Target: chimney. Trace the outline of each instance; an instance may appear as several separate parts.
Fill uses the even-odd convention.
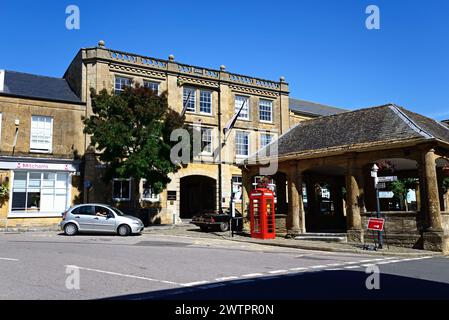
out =
[[[4,90],[4,84],[5,74],[5,70],[0,70],[0,92],[3,92]]]

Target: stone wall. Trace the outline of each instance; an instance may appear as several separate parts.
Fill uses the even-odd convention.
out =
[[[385,232],[384,241],[388,244],[412,248],[422,248],[422,238],[421,234],[422,226],[421,220],[418,212],[382,212],[382,217],[385,218]],[[375,214],[370,214],[366,213],[362,215],[362,226],[365,233],[365,242],[373,242],[373,236],[377,236],[377,232],[367,231],[368,221],[369,217],[375,217]]]

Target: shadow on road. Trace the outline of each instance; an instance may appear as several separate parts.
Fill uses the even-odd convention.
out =
[[[388,274],[380,274],[380,289],[367,290],[366,281],[371,274],[359,271],[331,271],[311,272],[263,278],[254,278],[247,282],[240,280],[216,283],[192,287],[172,289],[112,297],[107,299],[130,300],[248,300],[252,299],[263,300],[287,300],[310,299],[443,299],[449,299],[449,284]]]

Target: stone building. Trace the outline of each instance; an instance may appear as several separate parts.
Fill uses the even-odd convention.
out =
[[[288,185],[287,194],[277,201],[288,203],[279,213],[286,213],[286,230],[292,236],[314,232],[324,233],[333,232],[345,233],[349,241],[370,242],[372,234],[366,232],[366,221],[376,210],[374,181],[369,174],[374,163],[380,167],[379,176],[396,176],[407,187],[403,197],[391,196],[394,184],[386,184],[381,191],[385,195],[381,200],[381,212],[386,221],[387,240],[391,244],[447,252],[449,248],[449,210],[447,196],[449,185],[449,126],[394,105],[386,105],[302,121],[265,149],[272,148],[277,142],[278,156],[268,160],[278,162],[278,171],[273,177],[277,185]],[[242,167],[243,173],[243,203],[248,207],[248,195],[252,187],[252,177],[258,175],[261,167],[260,161],[264,160],[265,150],[261,150],[249,158]]]
[[[235,165],[289,129],[290,124],[289,115],[288,85],[282,78],[278,81],[270,81],[228,72],[224,66],[217,70],[183,64],[176,61],[172,55],[167,61],[105,48],[104,43],[100,41],[97,47],[81,49],[69,66],[64,77],[76,94],[86,104],[88,117],[91,113],[90,89],[100,90],[105,89],[111,92],[119,93],[126,86],[138,83],[157,91],[167,93],[169,106],[180,112],[187,102],[186,122],[194,126],[201,126],[202,153],[195,161],[171,176],[171,182],[162,194],[156,195],[145,185],[145,181],[133,181],[132,177],[124,180],[115,179],[111,184],[104,184],[101,178],[103,165],[98,162],[98,156],[93,149],[86,153],[84,201],[112,203],[125,210],[139,208],[149,208],[152,223],[171,223],[205,210],[219,210],[220,204],[224,208],[229,206],[233,192],[237,202],[237,209],[242,210],[240,198],[241,190],[241,170]],[[229,136],[223,136],[223,129],[241,105],[245,105],[241,114]],[[221,173],[217,164],[217,157],[213,158],[213,150],[217,149],[220,141],[226,141],[221,153],[223,163]]]
[[[0,209],[0,227],[16,228],[41,225],[53,225],[60,221],[62,212],[72,204],[82,200],[78,196],[82,190],[81,184],[80,163],[86,147],[83,131],[82,117],[86,111],[86,106],[71,89],[64,79],[45,77],[10,71],[0,70],[0,183],[9,190],[9,197],[2,197]]]
[[[344,109],[317,103],[293,98],[289,98],[289,110],[290,128],[302,121],[323,116],[327,116],[344,112],[349,111]]]

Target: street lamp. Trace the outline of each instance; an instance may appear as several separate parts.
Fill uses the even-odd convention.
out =
[[[375,163],[371,169],[371,175],[374,179],[374,184],[376,195],[376,216],[377,218],[381,218],[380,207],[379,193],[378,182],[378,172],[379,168]],[[378,231],[378,248],[382,249],[383,243],[382,235],[382,231]]]

